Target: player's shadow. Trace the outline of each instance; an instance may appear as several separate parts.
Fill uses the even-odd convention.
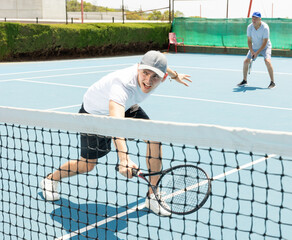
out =
[[[62,198],[58,201],[52,202],[55,206],[54,210],[50,215],[53,221],[57,221],[61,224],[63,229],[67,231],[68,234],[73,232],[80,233],[75,236],[70,237],[70,240],[77,239],[121,239],[116,236],[116,232],[118,232],[128,227],[127,219],[134,218],[139,218],[149,213],[147,209],[133,211],[132,213],[127,214],[123,214],[129,209],[143,203],[145,199],[142,199],[137,202],[132,203],[127,206],[123,207],[114,207],[110,205],[90,203],[81,204],[77,204],[66,199]],[[43,198],[42,194],[38,194],[42,197]],[[116,215],[121,214],[120,217]]]
[[[233,92],[241,92],[252,91],[261,90],[265,90],[269,88],[254,87],[248,86],[237,86],[239,87],[235,87],[233,90]]]

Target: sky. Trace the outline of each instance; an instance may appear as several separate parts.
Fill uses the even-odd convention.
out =
[[[185,17],[194,16],[199,16],[209,18],[225,18],[227,15],[227,2],[228,4],[228,18],[247,18],[250,0],[175,0],[174,3],[174,7],[175,11],[179,11],[183,13]],[[292,0],[252,0],[252,4],[251,13],[255,11],[261,12],[263,18],[292,18]],[[169,0],[83,0],[92,3],[99,6],[103,6],[113,8],[121,8],[123,2],[126,9],[131,10],[140,10],[138,9],[146,10],[164,8],[169,6]],[[172,4],[173,0],[170,0]],[[165,10],[159,10],[162,12]]]

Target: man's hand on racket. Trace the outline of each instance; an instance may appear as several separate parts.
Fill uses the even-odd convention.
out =
[[[252,50],[251,55],[253,61],[257,58],[258,54],[259,53],[253,51]]]
[[[119,170],[119,173],[128,178],[133,178],[132,171],[132,169],[139,169],[139,167],[133,162],[129,159],[128,160],[122,161],[120,162],[118,170]]]

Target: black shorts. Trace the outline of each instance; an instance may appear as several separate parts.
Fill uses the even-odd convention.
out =
[[[102,157],[109,153],[111,150],[111,137],[107,137],[99,135],[87,134],[81,133],[81,155],[83,158],[90,159],[97,159]],[[149,119],[148,115],[147,115],[141,107],[136,104],[137,105],[134,105],[129,109],[125,112],[125,117],[128,118]],[[84,108],[82,104],[80,111],[79,109],[79,113],[87,113]]]

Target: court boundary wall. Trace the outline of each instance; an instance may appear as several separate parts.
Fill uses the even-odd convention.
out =
[[[248,52],[248,48],[225,47],[203,46],[185,45],[185,51],[188,53],[202,53],[217,54],[221,54],[240,55],[246,55]],[[272,50],[272,56],[279,57],[292,57],[292,52],[291,50],[273,49]],[[183,53],[184,51],[183,46],[178,46],[176,51]],[[170,51],[173,52],[175,51],[174,45],[170,45]]]

